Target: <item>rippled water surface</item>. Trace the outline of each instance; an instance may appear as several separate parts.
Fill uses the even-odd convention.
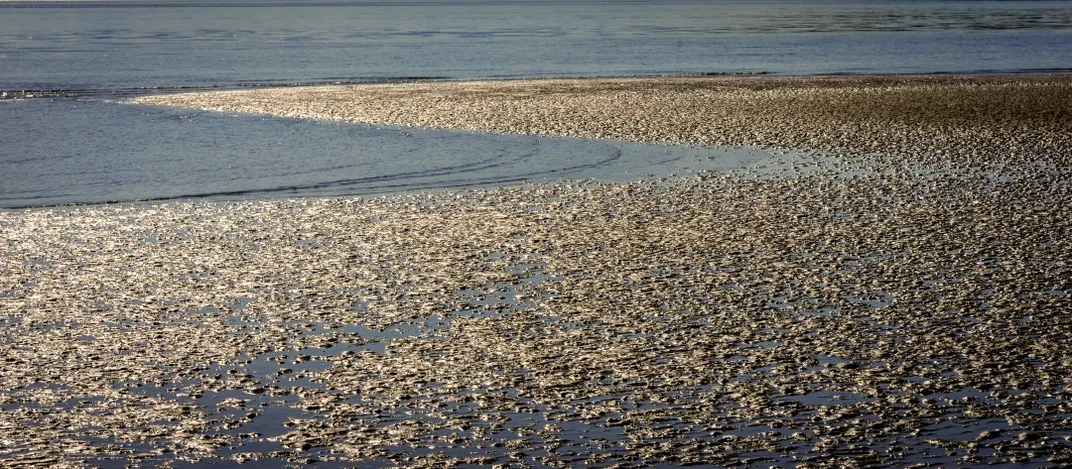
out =
[[[775,73],[912,72],[1048,69],[1072,66],[1072,8],[1067,2],[881,1],[818,2],[757,0],[730,2],[670,1],[630,2],[596,1],[368,1],[294,2],[248,1],[24,3],[8,2],[0,5],[0,90],[131,88],[155,86],[231,86],[235,84],[359,80],[398,77],[496,77],[745,71],[765,71]]]
[[[537,149],[531,139],[476,137],[455,133],[431,134],[413,149],[412,133],[333,128],[266,119],[240,120],[202,115],[183,123],[161,110],[123,109],[100,101],[153,92],[404,79],[753,72],[786,74],[945,72],[1012,72],[1064,70],[1072,66],[1072,3],[1061,1],[1015,2],[858,1],[826,2],[749,0],[732,2],[668,1],[633,2],[481,1],[165,1],[0,2],[0,206],[17,206],[210,194],[322,194],[327,186],[335,193],[472,184],[528,178],[607,158],[606,151],[543,139]],[[60,101],[34,104],[12,101],[42,98]],[[667,168],[654,164],[642,172],[666,172]]]
[[[241,199],[368,194],[568,178],[633,179],[657,171],[748,167],[761,159],[766,152],[751,149],[648,145],[619,142],[380,127],[198,111],[69,99],[0,100],[0,110],[21,128],[3,137],[17,143],[0,149],[4,159],[4,181],[0,189],[0,207],[11,208],[74,203],[177,198]]]

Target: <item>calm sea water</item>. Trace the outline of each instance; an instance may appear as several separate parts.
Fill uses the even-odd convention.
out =
[[[138,94],[195,88],[222,89],[256,86],[377,81],[389,79],[526,77],[736,72],[783,74],[1067,71],[1072,65],[1072,2],[1060,1],[626,1],[269,1],[0,2],[0,208],[186,196],[246,197],[362,193],[554,177],[601,176],[600,162],[618,161],[619,166],[606,166],[606,175],[662,171],[658,152],[672,152],[670,160],[684,160],[686,152],[609,143],[599,151],[584,141],[525,140],[520,138],[330,125],[119,105],[107,101]],[[640,155],[625,169],[615,154]]]

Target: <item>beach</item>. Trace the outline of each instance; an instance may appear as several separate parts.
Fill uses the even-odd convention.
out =
[[[0,361],[0,465],[52,467],[312,463],[319,467],[534,467],[703,465],[750,467],[1057,467],[1072,464],[1072,321],[1072,226],[1072,79],[1067,75],[890,76],[814,77],[712,76],[433,82],[285,88],[143,96],[131,103],[367,124],[701,145],[759,146],[777,151],[768,164],[732,172],[701,171],[622,183],[576,180],[366,197],[100,205],[0,212],[0,322]]]

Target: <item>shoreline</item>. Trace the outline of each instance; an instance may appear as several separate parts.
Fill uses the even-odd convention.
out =
[[[944,71],[909,73],[863,73],[835,72],[808,74],[797,74],[767,71],[728,71],[630,74],[622,75],[573,75],[490,77],[404,76],[362,79],[283,82],[255,81],[249,82],[200,85],[164,85],[145,87],[99,89],[95,88],[72,89],[68,88],[12,89],[0,90],[0,101],[24,99],[101,97],[113,97],[108,99],[132,98],[139,96],[176,93],[230,91],[261,89],[299,88],[333,86],[438,83],[457,83],[483,81],[576,80],[695,78],[744,77],[807,78],[944,77],[992,77],[1059,76],[1072,75],[1072,69],[1048,69],[957,71]]]
[[[1067,139],[1072,130],[1072,75],[966,76],[886,75],[882,76],[754,77],[588,78],[354,85],[192,93],[134,98],[133,103],[179,106],[210,110],[361,123],[556,136],[617,139],[641,142],[763,146],[837,152],[913,154],[921,158],[938,151],[964,160],[973,156],[959,149],[966,144],[1029,158],[1040,153],[1055,153],[1072,145]],[[927,133],[942,133],[947,141],[927,138]]]

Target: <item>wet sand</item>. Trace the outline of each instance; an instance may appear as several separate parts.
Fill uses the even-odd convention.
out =
[[[864,153],[881,152],[944,160],[988,162],[992,154],[1023,157],[1067,152],[1072,125],[1072,78],[1068,75],[1045,76],[890,76],[852,77],[700,77],[487,81],[311,87],[167,95],[137,98],[134,102],[318,119],[330,119],[377,124],[464,129],[480,131],[620,139],[647,142],[755,145]]]
[[[616,138],[774,145],[828,151],[806,167],[781,166],[779,172],[701,173],[673,179],[615,183],[570,181],[490,189],[365,198],[111,206],[0,212],[0,361],[0,464],[19,466],[115,466],[257,461],[270,466],[318,460],[318,466],[604,466],[905,467],[920,463],[948,467],[1056,467],[1072,464],[1072,321],[1072,233],[1070,81],[1067,77],[902,77],[890,78],[599,80],[391,85],[162,96],[138,101],[325,118],[308,109],[340,109],[333,119],[549,134],[578,134],[614,128]],[[655,120],[642,124],[615,111],[640,108]]]

